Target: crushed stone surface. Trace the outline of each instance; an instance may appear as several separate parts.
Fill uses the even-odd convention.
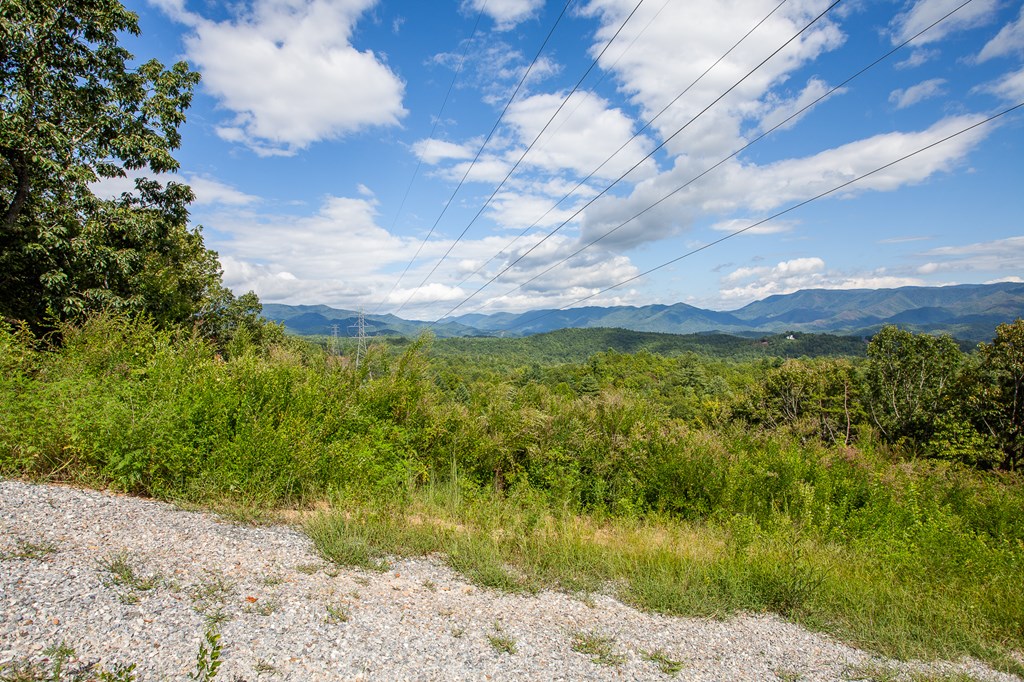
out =
[[[215,621],[222,647],[216,679],[232,682],[262,680],[856,680],[882,671],[903,680],[924,672],[943,675],[963,673],[982,680],[1020,680],[972,660],[927,663],[884,660],[771,615],[742,615],[725,620],[671,617],[642,612],[605,595],[576,596],[549,591],[533,595],[508,594],[471,585],[435,557],[397,560],[383,573],[329,565],[301,532],[286,526],[247,526],[165,504],[106,492],[0,480],[0,676],[27,665],[51,670],[53,646],[63,643],[75,652],[64,668],[69,680],[134,663],[138,681],[191,679],[210,624]],[[605,643],[606,657],[575,651],[572,644],[580,632]],[[651,654],[682,664],[677,673],[664,672]],[[115,577],[116,567],[129,566],[134,578]]]

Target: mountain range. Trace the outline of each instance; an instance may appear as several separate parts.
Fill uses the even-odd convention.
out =
[[[811,289],[766,298],[731,311],[714,311],[680,303],[670,305],[624,306],[539,310],[522,313],[474,313],[443,319],[436,323],[404,319],[391,315],[364,315],[368,335],[415,335],[428,328],[438,337],[467,336],[524,336],[568,328],[612,328],[680,334],[715,332],[743,335],[796,331],[850,335],[870,335],[888,323],[913,331],[949,334],[968,341],[991,340],[997,325],[1024,316],[1024,283],[1005,282],[996,284],[840,290]],[[304,335],[331,335],[336,325],[338,336],[354,336],[359,313],[320,305],[291,305],[267,303],[262,307],[265,318],[282,323],[289,332]]]

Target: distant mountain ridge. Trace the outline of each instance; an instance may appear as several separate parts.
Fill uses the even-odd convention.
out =
[[[914,331],[951,334],[962,339],[976,341],[991,339],[997,325],[1024,316],[1024,284],[1007,282],[994,284],[843,290],[813,289],[771,296],[733,311],[706,310],[683,303],[641,306],[587,307],[564,310],[540,310],[523,313],[468,314],[444,319],[432,326],[428,322],[402,319],[392,315],[365,315],[367,332],[376,335],[414,335],[428,327],[438,336],[523,336],[570,328],[621,328],[635,331],[686,334],[708,332],[739,334],[776,333],[790,331],[852,335],[870,335],[886,324],[894,324]],[[283,323],[290,332],[306,335],[331,335],[336,324],[339,336],[353,336],[358,313],[319,305],[288,305],[267,303],[262,314],[268,319]]]

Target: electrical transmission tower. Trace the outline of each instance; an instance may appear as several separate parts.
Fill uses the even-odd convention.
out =
[[[338,355],[338,340],[339,324],[332,324],[332,335],[330,349],[330,355]]]
[[[360,308],[357,319],[357,323],[349,327],[356,330],[357,347],[356,352],[356,369],[358,369],[363,358],[365,357],[367,349],[367,339],[365,319],[363,310]]]

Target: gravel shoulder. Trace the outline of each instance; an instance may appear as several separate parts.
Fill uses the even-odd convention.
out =
[[[744,615],[721,621],[645,614],[604,595],[582,598],[550,591],[527,597],[474,587],[434,558],[402,560],[383,573],[329,566],[317,555],[307,537],[290,527],[248,527],[158,502],[77,488],[0,481],[0,671],[13,662],[44,661],[44,649],[63,642],[77,651],[71,669],[135,663],[138,680],[182,680],[195,670],[197,653],[211,618],[219,621],[223,662],[217,680],[673,680],[649,655],[655,652],[682,665],[676,680],[864,680],[868,671],[964,673],[983,680],[1019,680],[972,661],[928,664],[888,662],[773,616]],[[591,654],[572,649],[578,632],[591,636]],[[134,570],[135,581],[117,577],[110,567],[118,561]],[[592,652],[603,640],[606,657]]]

